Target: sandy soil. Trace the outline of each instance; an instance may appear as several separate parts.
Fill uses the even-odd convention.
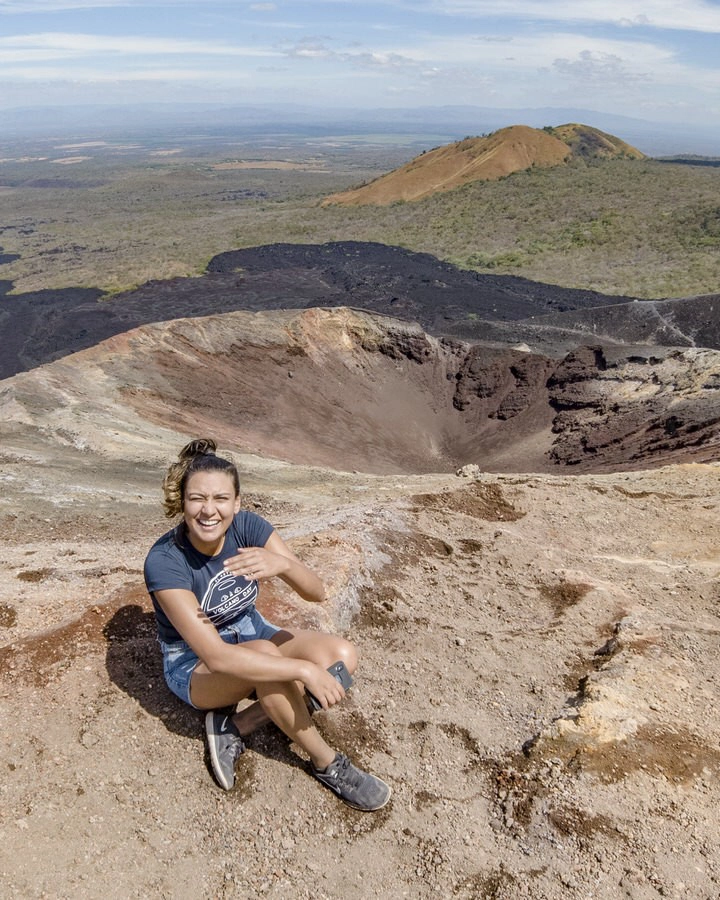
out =
[[[720,894],[718,833],[720,730],[717,714],[720,540],[717,532],[720,464],[692,464],[606,475],[487,474],[473,468],[443,474],[374,476],[278,462],[255,455],[238,455],[247,506],[266,516],[327,582],[330,600],[319,607],[295,599],[274,581],[263,585],[262,608],[279,621],[337,630],[356,642],[362,655],[356,683],[343,705],[316,718],[327,739],[393,784],[393,801],[376,815],[351,811],[310,777],[305,759],[271,726],[254,733],[238,766],[237,788],[226,794],[214,784],[206,760],[201,715],[175,700],[163,683],[141,568],[148,546],[167,527],[158,504],[161,473],[188,435],[145,422],[108,392],[107,377],[96,375],[93,404],[73,394],[63,375],[80,367],[77,357],[12,379],[19,386],[6,407],[2,450],[0,628],[2,895],[9,898],[452,898],[566,900],[606,898],[715,900]]]
[[[2,671],[2,877],[5,897],[219,897],[714,898],[720,894],[717,824],[720,731],[714,707],[718,674],[718,466],[685,466],[613,477],[483,476],[354,477],[245,459],[247,503],[267,516],[328,582],[331,599],[321,608],[295,601],[273,584],[265,585],[263,603],[270,616],[340,630],[360,645],[363,666],[344,706],[317,717],[327,737],[393,784],[393,801],[377,815],[351,811],[310,778],[304,761],[272,726],[255,733],[239,765],[237,787],[227,795],[216,787],[207,768],[200,715],[174,701],[162,681],[140,569],[147,545],[163,525],[152,489],[161,467],[139,470],[134,498],[122,493],[130,474],[103,460],[43,504],[44,484],[27,480],[29,467],[18,461],[22,484],[3,496]]]

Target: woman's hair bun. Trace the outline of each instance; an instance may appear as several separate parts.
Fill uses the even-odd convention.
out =
[[[188,460],[197,456],[208,455],[215,455],[217,447],[216,442],[210,438],[204,438],[200,439],[196,439],[190,442],[180,451],[179,460]]]

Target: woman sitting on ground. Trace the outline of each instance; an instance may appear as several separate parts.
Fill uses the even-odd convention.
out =
[[[163,483],[165,515],[183,519],[154,544],[145,560],[145,581],[154,605],[167,685],[176,695],[196,709],[208,710],[205,720],[212,769],[220,785],[228,791],[235,782],[235,762],[245,748],[243,736],[268,718],[310,756],[312,774],[352,807],[370,811],[383,807],[391,796],[387,783],[356,768],[346,756],[330,748],[310,720],[304,689],[315,697],[324,710],[343,699],[345,690],[326,669],[340,660],[352,674],[358,661],[354,646],[339,636],[312,631],[283,629],[265,620],[255,607],[259,580],[278,576],[308,602],[325,600],[324,584],[291,551],[266,519],[241,508],[238,471],[232,462],[216,454],[216,443],[209,438],[188,443],[168,470]],[[221,710],[253,695],[258,697],[257,712],[229,713]]]

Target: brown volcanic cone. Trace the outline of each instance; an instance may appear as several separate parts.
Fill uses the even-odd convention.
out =
[[[553,166],[562,164],[570,154],[570,149],[562,140],[537,129],[518,125],[502,129],[486,137],[467,138],[461,141],[434,149],[417,157],[404,166],[362,187],[332,195],[325,200],[323,205],[363,205],[370,204],[385,205],[401,200],[416,200],[440,191],[446,191],[476,180],[496,180],[513,172],[533,166]]]
[[[572,157],[622,157],[643,158],[643,154],[624,142],[589,126],[569,124],[553,129],[542,130],[520,125],[504,128],[486,137],[467,138],[461,141],[434,149],[417,157],[404,166],[385,175],[362,187],[334,194],[324,200],[322,205],[387,205],[394,202],[416,200],[478,180],[495,180],[532,166],[545,167],[562,165]]]

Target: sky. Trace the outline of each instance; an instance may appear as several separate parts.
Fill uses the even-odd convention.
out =
[[[720,0],[393,0],[277,0],[257,2],[202,0],[0,0],[0,108],[95,103],[126,105],[140,101],[257,104],[291,103],[331,108],[414,107],[468,105],[495,108],[575,107],[666,123],[706,124],[720,119]]]

